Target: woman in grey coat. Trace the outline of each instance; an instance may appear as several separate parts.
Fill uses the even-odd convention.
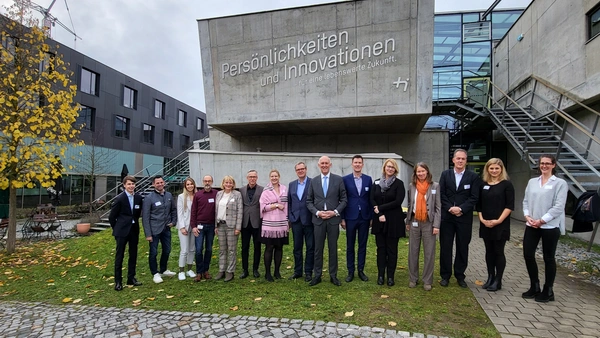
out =
[[[218,280],[225,277],[225,282],[231,281],[234,277],[234,273],[236,266],[238,236],[241,230],[243,211],[243,200],[240,192],[235,190],[235,181],[233,177],[229,176],[224,176],[221,186],[222,190],[217,193],[215,204],[216,224],[215,233],[218,237],[219,247],[219,272],[214,279]]]

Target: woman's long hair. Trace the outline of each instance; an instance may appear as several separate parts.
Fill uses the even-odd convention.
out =
[[[499,165],[501,168],[501,176],[500,174],[501,181],[510,179],[509,178],[502,160],[498,158],[490,158],[492,159],[488,160],[484,167],[483,176],[483,181],[484,181],[489,183],[491,179],[491,175],[489,174],[488,169],[491,165]]]
[[[429,169],[429,168],[425,162],[418,162],[414,167],[413,171],[412,180],[413,185],[416,186],[417,181],[418,179],[416,174],[417,172],[418,167],[421,167],[427,171],[427,174],[425,179],[429,184],[433,184],[432,175]]]
[[[183,182],[183,193],[184,202],[183,204],[184,212],[187,212],[187,204],[186,202],[188,198],[193,198],[193,197],[197,190],[197,187],[194,179],[190,177],[187,177]],[[187,182],[191,182],[194,186],[194,190],[190,193],[186,188]]]

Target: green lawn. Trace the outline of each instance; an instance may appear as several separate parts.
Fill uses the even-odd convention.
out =
[[[374,237],[370,236],[367,257],[366,273],[371,279],[366,283],[357,278],[351,283],[345,283],[345,232],[341,232],[339,242],[339,279],[343,282],[341,287],[333,286],[325,277],[321,284],[311,288],[301,279],[293,281],[287,279],[292,273],[293,262],[292,245],[285,246],[282,268],[283,279],[270,283],[261,278],[239,280],[241,265],[239,256],[235,281],[228,283],[213,280],[194,283],[190,278],[180,282],[177,277],[166,278],[163,284],[153,284],[147,262],[148,244],[140,237],[137,277],[144,285],[117,292],[113,290],[113,262],[115,242],[109,230],[95,235],[50,242],[46,241],[26,245],[22,242],[14,255],[8,257],[5,251],[0,251],[0,300],[36,301],[57,304],[75,303],[96,306],[135,307],[147,309],[188,311],[236,315],[244,315],[341,322],[365,326],[373,326],[398,330],[456,337],[499,337],[498,332],[480,307],[469,289],[462,289],[454,282],[446,289],[437,284],[437,262],[433,292],[424,291],[421,284],[415,289],[408,288],[407,254],[409,240],[401,239],[399,246],[399,263],[394,287],[376,285],[376,261]],[[177,234],[173,231],[173,249],[169,263],[170,270],[177,271],[179,247]],[[216,274],[218,260],[213,256],[210,272]],[[264,268],[262,263],[260,270],[264,275]],[[219,250],[215,246],[213,254]],[[327,262],[325,251],[325,268]]]

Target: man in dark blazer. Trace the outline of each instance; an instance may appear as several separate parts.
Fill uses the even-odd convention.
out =
[[[475,173],[466,169],[467,161],[467,152],[463,149],[456,149],[453,155],[454,168],[443,172],[439,180],[442,218],[440,229],[440,274],[441,278],[440,285],[446,287],[452,274],[452,260],[453,244],[456,237],[456,253],[454,263],[454,275],[459,285],[464,288],[468,286],[465,281],[465,272],[468,262],[468,249],[472,232],[473,212],[479,197],[479,191],[481,183],[480,177]]]
[[[363,164],[363,159],[361,155],[355,155],[352,159],[352,163],[353,173],[343,177],[343,180],[347,195],[348,203],[342,215],[341,225],[346,231],[347,244],[346,255],[348,274],[346,278],[346,282],[350,282],[354,279],[355,265],[355,255],[356,257],[355,245],[358,233],[358,255],[357,268],[359,278],[363,281],[368,281],[368,278],[364,272],[364,268],[366,259],[366,250],[369,233],[369,229],[373,214],[373,209],[370,202],[370,190],[372,183],[372,178],[362,173]]]
[[[339,227],[341,220],[341,214],[344,210],[347,204],[347,198],[345,186],[341,177],[330,173],[331,163],[330,157],[322,156],[319,160],[320,175],[313,178],[308,190],[307,201],[307,206],[312,215],[312,220],[314,227],[315,253],[314,270],[314,275],[309,285],[312,286],[319,284],[321,280],[323,264],[323,251],[326,237],[327,238],[329,255],[328,259],[329,263],[330,282],[339,287],[341,284],[337,277],[338,262],[337,261],[337,241],[339,237]]]
[[[117,196],[112,205],[109,217],[109,221],[112,229],[112,233],[116,241],[116,248],[114,269],[115,290],[120,292],[123,288],[122,283],[122,266],[126,245],[129,244],[129,251],[127,281],[127,285],[139,286],[143,284],[135,279],[136,272],[137,252],[140,231],[139,220],[141,214],[143,197],[135,192],[135,186],[136,178],[132,176],[127,176],[122,180],[125,190]]]
[[[243,273],[239,278],[243,279],[249,276],[249,261],[250,241],[252,238],[253,246],[253,276],[256,278],[261,277],[258,269],[261,259],[261,244],[260,240],[261,230],[260,205],[260,197],[263,191],[263,187],[257,184],[258,175],[256,170],[250,170],[247,174],[247,178],[248,184],[239,189],[243,200],[243,212],[241,236],[242,244],[241,248]]]
[[[314,227],[312,223],[312,216],[306,205],[307,194],[311,179],[307,177],[307,168],[305,162],[300,162],[296,164],[295,169],[298,179],[289,183],[288,192],[288,220],[292,230],[294,243],[293,253],[294,255],[294,273],[289,279],[301,278],[304,270],[305,281],[310,282],[312,279],[312,272],[314,264]],[[306,244],[306,254],[304,264],[303,263],[303,245]]]

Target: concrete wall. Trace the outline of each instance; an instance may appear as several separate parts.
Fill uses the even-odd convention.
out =
[[[434,0],[363,0],[314,6],[203,20],[198,21],[208,122],[213,127],[234,136],[253,134],[278,133],[272,129],[280,128],[287,131],[279,134],[306,134],[292,132],[290,121],[315,121],[315,127],[323,119],[343,119],[344,123],[361,118],[365,119],[355,125],[377,129],[377,117],[413,115],[426,117],[407,121],[404,126],[413,124],[411,132],[419,132],[431,112],[433,33]],[[263,131],[259,122],[279,122],[278,127]],[[255,127],[232,130],[228,126],[242,123],[255,123]],[[308,73],[297,73],[290,69],[308,64]],[[394,85],[398,80],[407,81],[406,89],[404,84]],[[278,55],[271,65],[272,55]]]
[[[534,0],[494,50],[494,83],[500,86],[503,90],[511,89],[532,74],[539,76],[585,100],[600,94],[600,35],[590,39],[587,35],[586,13],[600,2],[596,0],[566,1],[547,0]],[[524,38],[518,42],[517,37],[522,34]]]
[[[222,132],[211,130],[211,149],[216,149],[221,151],[248,152],[291,152],[332,153],[358,154],[378,152],[402,154],[404,160],[413,164],[422,161],[428,164],[432,172],[433,177],[437,179],[443,170],[449,167],[449,150],[448,132],[439,130],[431,131],[424,131],[419,134],[375,134],[319,135],[257,136],[240,137],[236,139]]]
[[[319,175],[320,171],[317,165],[319,158],[325,154],[310,153],[282,153],[230,152],[191,150],[189,154],[190,160],[190,176],[200,183],[203,175],[212,175],[214,179],[214,186],[220,186],[222,179],[226,174],[234,177],[238,188],[247,183],[246,175],[249,170],[254,169],[258,171],[258,184],[265,186],[269,182],[268,175],[271,169],[277,169],[281,175],[280,182],[285,185],[297,178],[294,169],[296,163],[302,161],[307,165],[307,176],[312,177]],[[383,162],[389,158],[395,159],[398,163],[400,171],[398,177],[405,183],[406,188],[412,176],[412,166],[403,160],[401,155],[389,153],[380,153],[376,154],[361,154],[364,158],[364,165],[363,172],[375,178],[381,177]],[[331,172],[342,176],[352,173],[351,162],[353,154],[327,154],[331,159],[332,163]]]

